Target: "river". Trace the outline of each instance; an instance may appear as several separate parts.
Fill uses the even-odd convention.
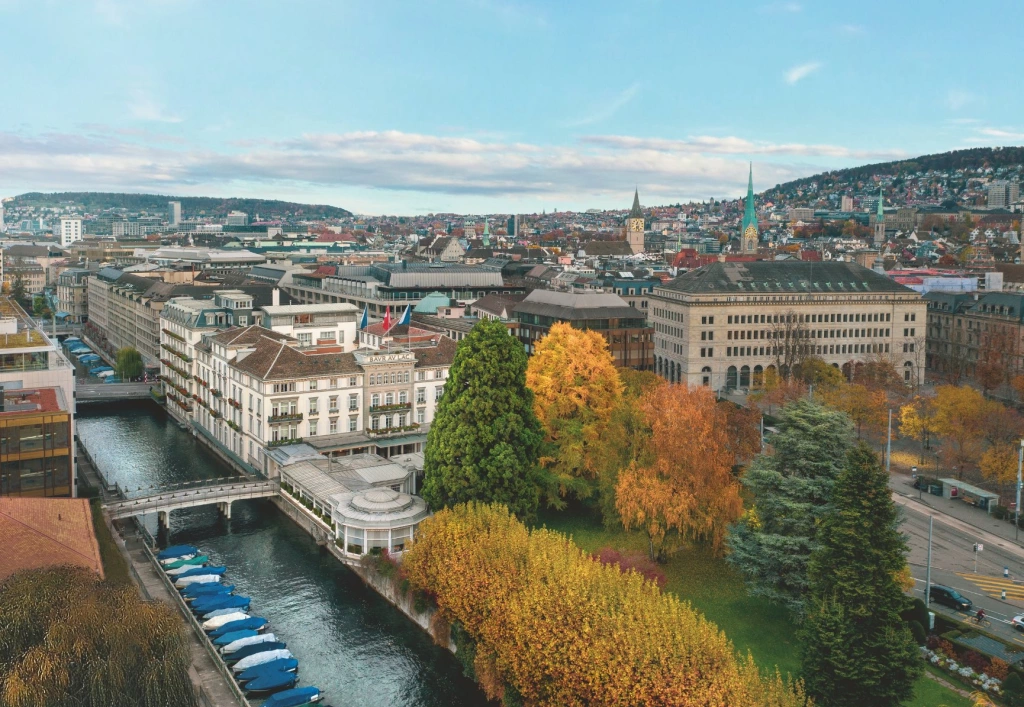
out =
[[[488,703],[478,688],[461,674],[461,667],[450,653],[434,645],[429,636],[323,550],[267,500],[235,501],[230,522],[221,520],[214,506],[171,512],[170,543],[193,543],[209,554],[215,564],[228,566],[227,579],[237,587],[236,593],[252,597],[254,612],[269,619],[272,631],[288,644],[300,664],[300,685],[317,685],[327,692],[327,702],[337,707],[441,707],[482,706]],[[78,435],[110,482],[133,488],[229,475],[227,467],[149,401],[111,406],[82,406],[77,417]],[[157,527],[155,515],[145,520],[152,531]]]

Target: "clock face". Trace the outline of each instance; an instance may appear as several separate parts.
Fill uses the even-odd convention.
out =
[[[644,230],[644,221],[640,219],[631,219],[630,225],[630,229],[635,231]]]

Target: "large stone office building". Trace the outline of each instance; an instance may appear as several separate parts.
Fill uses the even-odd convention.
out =
[[[891,361],[910,385],[923,383],[927,307],[921,295],[883,275],[850,262],[717,262],[700,267],[654,289],[649,312],[654,329],[655,371],[667,380],[711,387],[717,390],[759,388],[769,368],[785,375],[805,358],[816,355],[849,375],[859,363],[880,358]]]

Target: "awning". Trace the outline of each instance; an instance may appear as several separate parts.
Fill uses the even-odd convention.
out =
[[[58,319],[64,319],[71,316],[69,313],[61,311],[57,311],[54,316]]]

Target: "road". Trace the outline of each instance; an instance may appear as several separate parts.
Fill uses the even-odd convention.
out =
[[[76,385],[76,397],[81,402],[87,402],[95,400],[139,399],[144,399],[150,395],[150,388],[157,386],[157,381],[148,383],[80,384]]]
[[[902,529],[908,536],[910,568],[915,581],[914,596],[924,599],[927,554],[928,516],[934,515],[931,583],[951,586],[973,602],[975,609],[983,608],[992,621],[992,626],[984,630],[1024,647],[1024,635],[1011,627],[1008,621],[1015,615],[1024,614],[1024,548],[953,518],[936,513],[896,493],[894,500],[905,509]],[[934,603],[929,608],[964,621],[968,616]],[[977,554],[977,572],[973,547],[978,541],[984,545],[983,551]],[[1004,567],[1009,567],[1010,579],[1003,579]],[[1000,598],[1002,589],[1007,589],[1007,601]]]

